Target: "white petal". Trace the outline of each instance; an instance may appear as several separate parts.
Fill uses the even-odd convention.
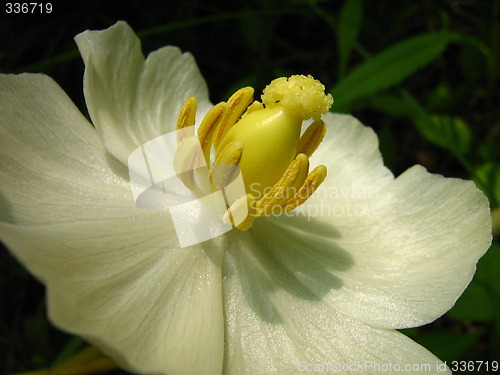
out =
[[[0,75],[0,191],[2,198],[0,220],[20,224],[34,225],[79,222],[83,220],[112,218],[123,207],[136,208],[126,179],[128,174],[124,166],[114,161],[106,152],[90,123],[86,120],[59,86],[47,76],[30,74],[17,75]]]
[[[439,360],[426,350],[398,332],[372,328],[336,311],[307,290],[297,278],[281,266],[267,250],[249,236],[234,237],[233,250],[226,255],[224,289],[226,324],[226,345],[224,374],[293,374],[322,372],[349,374],[391,374],[398,373],[393,369],[403,369],[405,374],[451,373]],[[417,365],[429,364],[430,371]],[[439,373],[435,368],[439,364],[444,371]],[[348,366],[339,368],[333,366]]]
[[[416,326],[431,322],[449,310],[471,280],[477,261],[489,247],[491,240],[491,223],[487,198],[470,182],[433,175],[418,166],[410,169],[369,199],[345,201],[341,207],[336,199],[304,204],[300,215],[256,221],[252,230],[257,240],[290,272],[319,298],[340,312],[371,325],[384,328],[400,328]]]
[[[326,166],[328,170],[327,178],[319,188],[314,197],[323,197],[327,196],[331,199],[339,200],[363,198],[373,195],[381,188],[385,186],[393,180],[393,175],[384,165],[379,149],[378,138],[372,129],[363,125],[355,118],[349,115],[329,113],[323,116],[326,126],[326,133],[325,138],[311,158],[311,166],[316,166],[322,164]]]
[[[224,334],[221,287],[221,254],[216,247],[172,249],[165,246],[172,234],[166,226],[167,221],[153,215],[136,223],[129,219],[66,225],[25,227],[0,223],[0,237],[33,271],[44,279],[48,288],[48,305],[50,318],[56,325],[93,343],[115,358],[123,367],[135,372],[165,374],[220,374],[222,366]]]
[[[55,324],[71,332],[82,335],[122,360],[125,365],[136,371],[163,373],[197,373],[215,374],[221,372],[223,349],[223,326],[220,278],[220,254],[209,248],[176,249],[177,240],[169,214],[137,209],[127,181],[125,167],[107,154],[94,130],[55,82],[43,75],[1,76],[0,80],[0,176],[1,210],[0,237],[15,255],[48,286],[50,316]]]
[[[87,104],[92,120],[107,149],[125,165],[130,153],[145,142],[175,129],[177,117],[184,102],[191,96],[198,96],[198,110],[197,117],[199,121],[210,106],[206,84],[191,54],[187,53],[182,54],[178,48],[166,47],[154,52],[144,61],[139,40],[129,26],[123,22],[119,22],[113,26],[103,31],[87,31],[77,35],[75,39],[85,62],[85,72],[84,87]]]

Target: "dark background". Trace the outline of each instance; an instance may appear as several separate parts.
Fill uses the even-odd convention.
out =
[[[470,0],[370,1],[256,0],[243,5],[239,2],[194,0],[149,2],[77,1],[53,0],[51,14],[7,14],[3,4],[0,15],[0,73],[41,72],[52,76],[86,115],[82,89],[83,65],[72,37],[87,29],[105,29],[119,20],[126,20],[140,36],[145,54],[171,43],[194,55],[209,86],[212,102],[225,101],[236,88],[251,84],[259,93],[273,78],[294,74],[310,74],[324,83],[339,103],[332,110],[352,113],[378,133],[385,162],[397,176],[413,164],[423,164],[430,172],[474,180],[490,199],[492,209],[500,204],[500,100],[499,96],[500,16],[500,0]],[[54,329],[45,318],[44,289],[2,248],[0,259],[0,371],[10,373],[46,367],[69,355],[83,343]],[[497,243],[481,261],[474,281],[450,313],[428,326],[404,331],[449,364],[455,360],[491,361],[500,359],[500,279],[500,249]],[[369,92],[346,101],[341,97],[364,83],[357,81],[354,88],[339,83],[348,81],[362,67],[377,62],[377,57],[395,46],[419,35],[444,32],[454,36],[416,68],[404,56],[417,58],[426,49],[407,49],[401,59],[395,59],[395,70],[406,72],[394,83],[381,76],[378,86]],[[349,45],[348,53],[340,48],[341,39]],[[431,37],[427,46],[435,42]]]

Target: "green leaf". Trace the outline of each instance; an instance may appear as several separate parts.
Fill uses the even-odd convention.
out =
[[[396,143],[397,145],[396,137],[391,129],[389,125],[385,124],[378,133],[379,143],[379,147],[383,157],[384,163],[388,168],[392,170],[396,164],[398,157],[396,153]]]
[[[45,317],[41,315],[34,315],[36,316],[26,318],[24,321],[24,326],[26,330],[27,336],[30,338],[31,342],[38,346],[39,348],[43,348],[48,346],[48,336],[49,328],[48,323]]]
[[[400,329],[399,331],[409,337],[412,338],[418,337],[419,333],[420,335],[420,329],[417,327],[413,327],[415,328]]]
[[[84,345],[84,341],[80,338],[76,336],[74,336],[70,338],[70,339],[52,364],[54,367],[62,363],[72,356],[74,354]]]
[[[487,287],[490,294],[499,304],[500,302],[500,244],[493,244],[489,250],[486,253],[480,260],[478,264],[478,269],[476,273],[476,278],[480,281]]]
[[[463,155],[467,153],[470,149],[472,138],[472,133],[470,128],[464,120],[458,117],[433,115],[415,119],[415,124],[420,133],[428,140],[433,143],[452,152],[456,152]]]
[[[469,126],[463,119],[456,117],[429,114],[409,93],[403,90],[403,97],[407,104],[407,108],[409,115],[413,120],[414,125],[422,136],[432,143],[446,149],[455,155],[465,155],[470,149],[472,141],[472,132]]]
[[[452,309],[447,313],[451,317],[458,320],[490,321],[498,317],[498,305],[500,298],[500,274],[498,271],[500,268],[500,245],[494,244],[479,261],[477,266],[477,270],[473,280]]]
[[[363,9],[361,0],[347,0],[341,11],[337,32],[337,40],[340,60],[339,63],[339,77],[343,76],[346,70],[350,53],[358,38],[359,32],[361,27],[363,14]]]
[[[332,93],[336,101],[335,106],[336,111],[345,110],[352,101],[378,92],[399,83],[439,56],[450,42],[458,39],[457,34],[445,32],[429,33],[410,38],[390,47],[358,66],[347,74],[334,88]]]
[[[456,303],[454,307],[448,312],[448,316],[461,321],[466,321],[470,320],[477,321],[492,321],[495,317],[495,312],[493,307],[487,289],[480,283],[474,280],[468,287]]]
[[[491,162],[487,162],[482,164],[475,169],[474,177],[478,184],[484,188],[485,192],[488,196],[492,207],[498,207],[500,204],[500,165],[496,163]]]
[[[413,109],[411,105],[405,100],[395,95],[391,94],[381,93],[381,94],[368,98],[363,102],[368,106],[384,113],[392,117],[409,118],[413,118],[412,113]]]
[[[464,352],[479,339],[483,332],[477,332],[465,334],[444,332],[442,333],[428,333],[422,334],[413,339],[429,350],[440,359],[449,362],[459,360]]]
[[[491,137],[483,141],[479,147],[479,153],[482,158],[486,160],[494,160],[498,162],[500,161],[500,147],[497,146],[500,145],[500,133],[496,134],[492,134]]]

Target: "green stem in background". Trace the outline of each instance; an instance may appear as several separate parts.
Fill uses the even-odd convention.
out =
[[[72,356],[85,345],[85,342],[79,337],[75,336],[70,339],[66,345],[61,351],[57,357],[52,364],[52,367],[55,367],[69,359]]]
[[[239,20],[248,15],[248,11],[244,10],[243,11],[222,13],[214,15],[208,16],[173,22],[164,25],[156,26],[136,33],[141,38],[147,37],[155,35],[160,35],[171,31],[189,28],[200,25],[221,22],[231,20]],[[19,68],[13,73],[19,73],[33,71],[42,71],[43,69],[58,63],[70,61],[80,56],[78,50],[75,48],[55,56],[30,65]],[[299,10],[292,9],[282,9],[278,12],[271,10],[255,11],[260,16],[283,14],[300,14]]]
[[[57,366],[46,369],[31,372],[27,372],[16,374],[17,375],[88,375],[104,373],[104,372],[112,370],[119,369],[118,365],[110,358],[104,356],[99,350],[92,346],[88,346],[72,357]]]
[[[46,68],[53,65],[64,62],[70,61],[79,56],[80,56],[78,49],[73,49],[62,53],[58,55],[41,61],[18,69],[14,73],[30,72],[35,71],[42,71]]]

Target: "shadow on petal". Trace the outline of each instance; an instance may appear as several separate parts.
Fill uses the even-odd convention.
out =
[[[127,181],[129,181],[129,171],[128,166],[124,165],[123,163],[110,153],[106,151],[105,155],[106,161],[108,166],[112,171],[114,174]]]
[[[321,301],[322,297],[333,290],[342,288],[343,283],[338,274],[351,268],[354,264],[353,259],[347,251],[334,243],[341,236],[334,228],[313,218],[283,216],[257,220],[251,230],[246,233],[230,233],[231,247],[226,256],[224,276],[228,278],[237,277],[243,286],[243,292],[254,312],[264,321],[275,324],[281,323],[282,319],[272,300],[272,295],[279,290],[284,290],[296,298],[312,301]]]

